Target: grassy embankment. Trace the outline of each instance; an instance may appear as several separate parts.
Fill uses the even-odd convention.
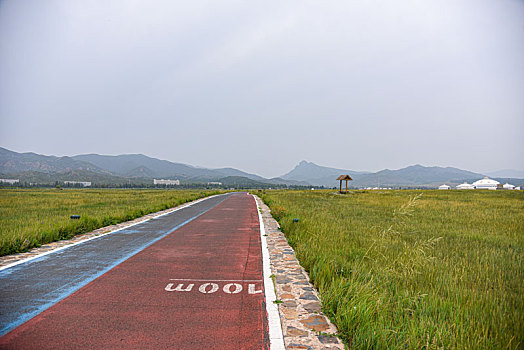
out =
[[[263,197],[274,213],[301,263],[307,270],[322,296],[324,310],[336,324],[342,337],[351,348],[402,349],[515,349],[524,347],[524,192],[517,191],[355,191],[348,195],[339,195],[329,191],[269,191]],[[300,218],[299,223],[293,223],[292,218]]]
[[[134,219],[150,213],[170,208],[201,197],[217,193],[216,191],[180,190],[137,190],[103,189],[69,189],[65,190],[51,189],[0,189],[0,256],[18,252],[22,252],[49,242],[70,238],[77,234],[88,232],[101,227]],[[71,220],[70,215],[81,215],[80,220]]]

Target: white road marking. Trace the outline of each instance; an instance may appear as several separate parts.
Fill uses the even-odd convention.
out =
[[[248,289],[248,294],[256,294],[264,292],[261,290],[256,290],[256,288],[255,284],[249,284]]]
[[[228,294],[236,294],[241,292],[243,288],[241,284],[235,283],[228,283],[230,284],[226,284],[223,288],[223,291]],[[235,287],[235,289],[231,291],[231,287]]]
[[[247,293],[251,295],[262,293],[262,289],[257,290],[257,283],[260,283],[264,280],[205,280],[183,279],[169,279],[172,281],[187,281],[192,282],[197,281],[204,282],[198,288],[198,292],[205,294],[212,294],[216,292],[220,289],[220,285],[227,282],[222,288],[222,291],[227,294],[238,294],[245,290],[246,290],[243,285],[247,284]],[[164,289],[166,292],[191,292],[196,284],[192,283],[186,284],[187,283],[168,283]],[[248,283],[250,282],[258,282],[256,283]],[[235,282],[242,282],[240,283],[233,283]],[[211,286],[211,289],[207,288]]]
[[[189,284],[186,288],[182,287],[185,285],[183,284],[178,284],[174,289],[172,288],[174,284],[173,283],[169,283],[165,288],[166,291],[179,291],[190,292],[194,286],[194,284]]]
[[[216,292],[219,288],[219,287],[217,284],[213,283],[204,283],[199,287],[199,291],[202,293],[207,294],[211,294]],[[211,286],[211,289],[208,291],[206,290],[208,286]]]
[[[208,279],[169,279],[172,281],[188,281],[207,282],[261,282],[264,280],[229,280],[231,279],[226,280]]]
[[[266,309],[268,316],[270,347],[271,350],[285,350],[285,348],[282,330],[281,321],[279,316],[278,305],[273,302],[276,301],[276,297],[273,282],[271,278],[271,274],[270,261],[265,229],[263,220],[257,203],[257,211],[259,219],[262,248],[263,268]],[[254,194],[252,198],[256,201]]]

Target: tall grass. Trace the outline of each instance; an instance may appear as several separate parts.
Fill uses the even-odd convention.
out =
[[[89,189],[69,189],[65,190],[51,189],[0,189],[0,256],[18,252],[22,252],[49,242],[70,238],[77,234],[88,232],[97,228],[134,219],[147,214],[169,208],[198,198],[216,193],[209,191],[203,192],[195,190],[153,190]],[[80,220],[71,220],[70,215],[80,215]]]
[[[326,191],[268,191],[262,198],[272,208],[277,208],[282,229],[321,294],[324,310],[337,325],[341,335],[351,348],[362,349],[374,348],[405,349],[516,349],[524,347],[524,193],[517,191],[355,191],[348,195],[341,195]],[[297,216],[301,221],[292,222]]]

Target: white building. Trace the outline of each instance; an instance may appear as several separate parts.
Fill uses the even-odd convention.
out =
[[[498,181],[490,179],[488,177],[485,177],[485,178],[474,182],[472,185],[475,186],[476,189],[485,189],[496,190],[498,186],[500,184]]]
[[[514,190],[515,188],[515,186],[508,183],[507,183],[503,185],[503,189]]]
[[[451,187],[445,184],[444,184],[440,186],[439,185],[439,190],[449,190]]]
[[[0,183],[5,183],[12,184],[19,183],[19,179],[0,179]]]
[[[64,181],[64,184],[68,184],[73,185],[79,184],[83,186],[84,187],[90,187],[92,183],[90,182],[71,181]]]
[[[475,186],[471,185],[473,184],[469,184],[466,182],[464,183],[457,186],[456,185],[456,189],[475,189]]]
[[[206,184],[211,185],[222,185],[222,183],[220,182],[209,182]]]
[[[157,179],[154,179],[154,184],[157,185],[180,185],[180,181],[178,179],[176,180]]]

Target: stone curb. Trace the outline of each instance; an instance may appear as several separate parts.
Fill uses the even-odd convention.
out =
[[[40,247],[34,248],[26,252],[13,254],[0,257],[0,268],[17,262],[26,259],[31,258],[56,249],[90,239],[94,237],[113,232],[151,219],[181,209],[205,198],[209,198],[212,196],[193,200],[194,201],[184,203],[178,206],[161,211],[153,213],[128,221],[113,225],[103,227],[87,233],[77,235],[71,238],[72,239],[58,241],[45,244]]]
[[[277,298],[283,302],[279,304],[279,312],[282,325],[286,349],[345,349],[344,345],[339,338],[335,336],[337,329],[322,312],[320,299],[317,291],[309,281],[309,277],[307,273],[300,265],[293,250],[289,245],[276,220],[271,216],[269,208],[259,197],[255,196],[262,216],[267,236],[267,241],[270,257],[272,275],[276,276],[274,280]]]

